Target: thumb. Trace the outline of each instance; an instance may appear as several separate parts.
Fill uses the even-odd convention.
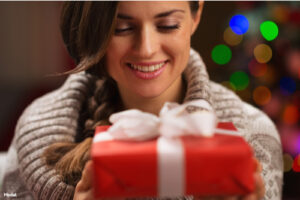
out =
[[[85,191],[91,189],[93,185],[93,163],[90,159],[85,165],[80,182],[78,184],[79,189],[78,187],[78,189]]]
[[[259,161],[255,158],[253,158],[254,166],[255,166],[254,169],[255,171],[261,173],[262,171],[262,166]]]

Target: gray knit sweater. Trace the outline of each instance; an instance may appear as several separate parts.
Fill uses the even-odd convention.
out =
[[[17,124],[13,141],[9,149],[6,165],[6,169],[3,186],[0,198],[12,199],[4,196],[4,194],[17,194],[13,199],[73,199],[74,187],[61,181],[57,173],[53,168],[46,166],[44,162],[41,158],[41,155],[46,148],[53,143],[62,141],[73,142],[75,138],[79,113],[82,103],[86,97],[86,93],[91,77],[85,73],[78,73],[80,74],[71,75],[60,88],[37,99],[24,111]],[[257,109],[243,102],[232,92],[220,85],[209,80],[205,67],[198,53],[193,50],[191,50],[188,66],[184,72],[184,76],[187,83],[187,92],[185,97],[185,101],[202,98],[210,102],[215,110],[217,116],[220,121],[232,121],[246,140],[254,149],[255,155],[262,164],[263,168],[262,173],[266,187],[266,194],[264,199],[273,200],[281,200],[283,173],[282,150],[279,136],[274,125],[268,117]]]

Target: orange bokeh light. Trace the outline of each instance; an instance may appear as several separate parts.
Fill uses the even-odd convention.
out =
[[[287,105],[283,113],[283,122],[287,124],[293,124],[297,123],[297,122],[299,119],[299,111],[297,106],[293,105]]]
[[[271,99],[271,93],[269,89],[267,87],[263,86],[258,86],[253,92],[253,100],[254,100],[256,104],[261,105],[265,105],[269,103]]]

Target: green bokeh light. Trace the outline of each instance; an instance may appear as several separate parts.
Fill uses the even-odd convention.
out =
[[[247,74],[245,72],[241,71],[236,71],[238,72],[234,72],[230,77],[230,81],[231,85],[234,89],[240,91],[238,90],[243,90],[247,88],[249,84],[249,78]]]
[[[227,63],[231,60],[232,54],[232,53],[229,47],[225,45],[221,44],[220,45],[216,45],[213,49],[211,55],[214,62],[220,65],[223,65]]]
[[[270,21],[267,21],[263,22],[260,26],[260,31],[262,35],[267,41],[271,41],[275,39],[278,35],[278,27],[274,22]]]

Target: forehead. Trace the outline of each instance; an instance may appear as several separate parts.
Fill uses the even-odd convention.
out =
[[[135,17],[139,18],[140,17],[153,17],[155,14],[175,9],[182,10],[189,12],[190,8],[189,7],[189,2],[187,1],[173,1],[175,2],[169,1],[126,1],[121,1],[120,3],[119,1],[119,6],[118,13],[126,14]]]

